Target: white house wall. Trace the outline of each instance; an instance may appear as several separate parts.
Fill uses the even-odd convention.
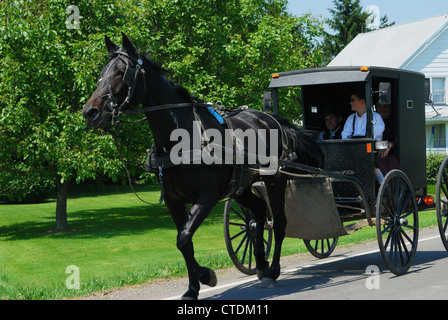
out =
[[[448,77],[448,30],[446,30],[436,39],[412,62],[404,68],[407,70],[415,71],[423,73],[428,76],[439,76]]]
[[[448,32],[446,28],[437,38],[428,44],[428,47],[423,50],[412,62],[405,66],[406,70],[416,71],[425,74],[425,77],[431,79],[435,77],[441,77],[446,78],[445,83],[445,98],[447,102],[448,97],[447,93],[448,89]],[[446,121],[436,122],[432,119],[427,119],[426,126],[426,146],[427,155],[432,154],[448,154],[447,148],[434,148],[430,146],[430,142],[432,129],[432,126],[438,124],[445,124],[446,141],[448,142],[448,124]],[[448,108],[447,104],[437,104],[436,107],[441,107]],[[431,82],[431,92],[432,90],[432,80]]]

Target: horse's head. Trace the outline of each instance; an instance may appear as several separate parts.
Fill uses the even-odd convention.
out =
[[[110,58],[102,70],[97,83],[97,88],[87,102],[82,112],[89,127],[98,128],[105,128],[111,123],[112,119],[118,115],[121,111],[135,107],[141,103],[145,95],[146,86],[145,59],[132,44],[126,35],[122,32],[122,49],[115,45],[106,35],[105,42]]]

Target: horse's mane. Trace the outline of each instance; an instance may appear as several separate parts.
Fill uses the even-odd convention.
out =
[[[288,136],[292,141],[293,147],[298,157],[298,162],[308,165],[321,168],[324,166],[324,156],[322,150],[318,144],[316,143],[317,139],[317,135],[314,131],[302,129],[292,123],[287,119],[281,116],[277,115],[271,115],[278,121],[286,132]]]
[[[195,101],[200,102],[205,102],[194,95],[190,94],[189,91],[182,86],[177,84],[171,79],[168,76],[173,74],[174,72],[163,67],[161,63],[149,57],[149,56],[142,52],[140,52],[141,57],[149,64],[154,68],[156,72],[160,73],[176,90],[179,95],[184,99],[187,101],[191,102]]]

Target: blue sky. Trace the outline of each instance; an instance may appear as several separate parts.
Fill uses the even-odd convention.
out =
[[[380,10],[380,16],[387,14],[390,23],[391,22],[395,21],[396,25],[412,22],[428,18],[446,13],[448,13],[448,0],[361,0],[360,2],[363,7],[366,8],[370,5],[376,5]],[[310,11],[315,15],[320,15],[324,18],[331,18],[328,8],[333,8],[333,0],[289,0],[289,12],[295,15],[300,15]]]

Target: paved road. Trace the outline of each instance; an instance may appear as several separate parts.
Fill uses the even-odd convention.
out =
[[[295,256],[284,261],[281,275],[272,289],[260,289],[258,279],[254,276],[247,276],[235,271],[229,271],[218,273],[218,285],[213,288],[203,287],[200,294],[200,299],[213,300],[258,300],[262,299],[297,300],[315,299],[319,300],[340,299],[372,300],[379,299],[448,299],[448,254],[445,250],[436,229],[421,231],[417,254],[413,265],[407,274],[398,277],[391,273],[383,263],[376,242],[352,248],[342,248],[334,252],[332,256],[324,260],[300,256],[294,261]],[[122,290],[102,296],[93,297],[89,299],[130,299],[177,300],[186,289],[186,279],[166,281],[146,286]],[[368,266],[375,266],[379,269],[371,268],[370,273],[365,273]]]

